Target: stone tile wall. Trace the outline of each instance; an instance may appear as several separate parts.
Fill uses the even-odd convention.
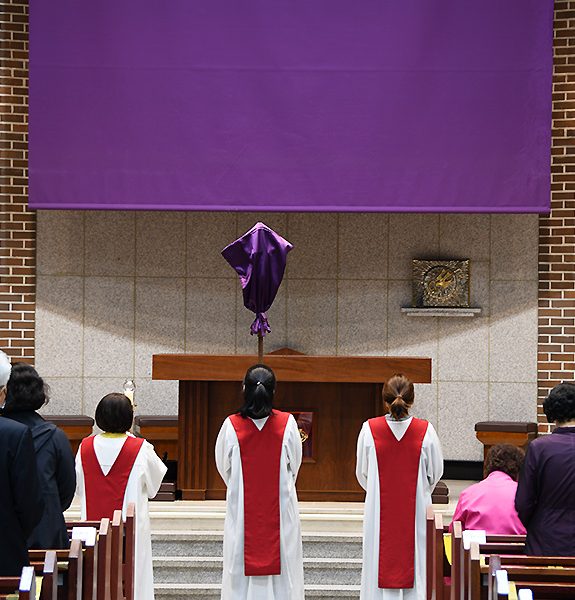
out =
[[[120,389],[125,378],[135,377],[140,413],[174,413],[177,409],[177,384],[151,381],[151,355],[158,352],[255,353],[257,340],[249,336],[250,313],[243,307],[240,285],[233,271],[219,254],[222,248],[261,218],[294,244],[283,285],[269,316],[273,331],[266,340],[267,351],[286,346],[311,354],[430,356],[433,360],[433,384],[418,386],[416,412],[437,425],[449,459],[480,459],[481,449],[473,434],[473,423],[485,419],[530,420],[536,419],[537,371],[537,215],[272,214],[119,212],[74,212],[42,211],[38,213],[37,367],[52,385],[52,402],[46,409],[53,413],[91,413],[103,393]],[[411,302],[411,258],[471,258],[471,302],[484,310],[479,318],[407,318],[399,309]]]

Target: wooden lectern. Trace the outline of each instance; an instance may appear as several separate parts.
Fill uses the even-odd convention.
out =
[[[298,354],[274,354],[265,355],[264,362],[274,370],[278,382],[274,404],[278,409],[305,415],[307,434],[301,429],[306,454],[297,480],[298,498],[309,501],[344,501],[363,500],[365,494],[355,479],[356,442],[363,421],[382,413],[381,388],[383,382],[394,374],[402,373],[417,383],[431,383],[431,358],[310,356]],[[185,500],[224,499],[226,490],[215,466],[214,447],[220,427],[227,416],[237,411],[242,402],[240,385],[247,369],[258,361],[256,356],[188,355],[159,354],[153,356],[153,380],[179,380],[178,488]]]

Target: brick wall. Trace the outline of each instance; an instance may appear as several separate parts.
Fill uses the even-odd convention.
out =
[[[546,432],[550,429],[540,405],[551,387],[562,381],[575,379],[575,167],[575,1],[555,1],[553,99],[553,125],[551,214],[540,218],[539,247],[539,293],[538,416],[540,432]]]
[[[27,210],[28,71],[28,0],[1,0],[0,5],[0,200],[1,204],[0,223],[0,347],[6,350],[13,358],[34,362],[35,259],[36,214]]]

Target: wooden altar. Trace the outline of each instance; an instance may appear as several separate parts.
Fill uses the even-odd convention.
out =
[[[355,479],[355,460],[357,436],[364,421],[382,413],[381,383],[396,373],[403,373],[416,383],[431,383],[431,358],[310,356],[298,354],[269,354],[263,360],[274,370],[278,382],[274,404],[278,409],[307,415],[311,423],[307,443],[313,445],[300,469],[297,485],[299,499],[310,501],[344,501],[363,500],[365,494]],[[227,416],[237,411],[242,402],[240,384],[248,368],[257,362],[257,356],[185,355],[160,354],[153,356],[152,378],[160,380],[179,380],[178,488],[186,500],[225,499],[225,486],[217,471],[214,458],[215,441],[221,425]]]

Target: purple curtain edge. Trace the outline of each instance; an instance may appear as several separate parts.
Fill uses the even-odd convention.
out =
[[[550,203],[543,207],[528,206],[524,207],[474,207],[470,209],[463,210],[459,207],[448,206],[444,207],[403,207],[399,209],[392,207],[364,207],[360,206],[346,207],[339,206],[311,207],[277,206],[272,209],[258,205],[239,206],[229,205],[220,205],[216,207],[212,205],[187,205],[171,204],[163,206],[146,206],[128,203],[124,204],[93,204],[87,205],[80,203],[61,204],[56,202],[40,203],[29,202],[29,209],[34,210],[69,210],[148,211],[207,212],[227,212],[290,213],[390,213],[438,213],[471,214],[499,213],[516,214],[548,214],[550,210]]]

